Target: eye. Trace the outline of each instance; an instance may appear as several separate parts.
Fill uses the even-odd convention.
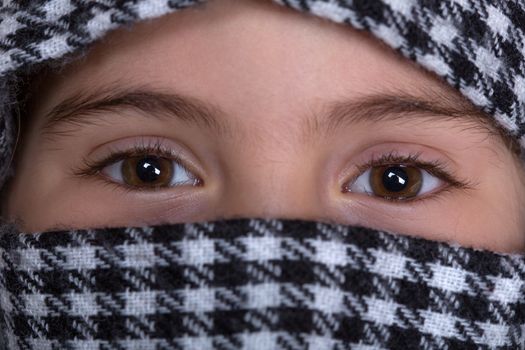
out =
[[[351,183],[344,185],[344,192],[365,193],[370,195],[392,200],[408,200],[434,191],[444,185],[445,182],[427,171],[416,166],[406,165],[397,165],[372,166],[359,176]]]
[[[196,186],[200,184],[200,179],[192,173],[177,160],[151,155],[146,155],[142,156],[133,156],[127,157],[104,167],[100,173],[115,182],[136,188],[166,188],[185,185],[191,185]]]

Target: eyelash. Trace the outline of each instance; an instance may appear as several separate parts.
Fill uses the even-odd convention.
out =
[[[421,161],[421,153],[414,153],[403,156],[399,155],[395,152],[391,152],[380,156],[379,158],[373,158],[365,163],[356,166],[358,170],[358,175],[355,176],[343,186],[346,192],[346,187],[351,184],[369,168],[393,165],[403,165],[415,167],[426,171],[430,174],[446,182],[449,186],[442,189],[437,192],[424,196],[410,199],[382,198],[380,199],[395,202],[402,202],[406,203],[435,198],[443,192],[447,191],[448,187],[464,190],[472,189],[475,185],[467,179],[457,179],[455,175],[451,174],[443,162],[438,160],[428,161]]]
[[[367,170],[371,168],[389,165],[403,165],[416,167],[425,170],[430,174],[444,181],[451,187],[457,189],[469,189],[473,188],[473,184],[467,180],[458,180],[455,175],[450,174],[443,162],[438,160],[430,161],[421,161],[421,153],[414,153],[403,156],[399,155],[395,152],[391,152],[371,159],[365,163],[356,166],[359,173],[344,185],[345,187],[352,183]],[[89,177],[98,177],[104,168],[114,163],[130,157],[134,157],[148,155],[154,155],[169,159],[178,165],[187,169],[188,167],[181,158],[165,148],[162,142],[158,141],[134,145],[131,149],[124,151],[110,151],[110,155],[103,159],[95,161],[84,159],[82,167],[74,171],[74,176]],[[404,203],[435,198],[443,192],[447,191],[447,186],[439,191],[425,196],[401,200],[393,198],[381,198],[385,200],[392,202],[404,202]],[[114,184],[121,188],[123,184]]]
[[[172,152],[167,150],[160,141],[155,141],[154,143],[150,142],[141,144],[134,145],[131,149],[124,151],[118,151],[112,150],[108,156],[100,160],[93,161],[85,158],[81,167],[73,172],[74,176],[89,177],[99,176],[102,170],[106,167],[116,162],[132,157],[137,157],[147,155],[153,155],[171,160],[180,166],[194,172],[193,170],[188,167],[180,157]],[[122,186],[120,183],[118,186]]]

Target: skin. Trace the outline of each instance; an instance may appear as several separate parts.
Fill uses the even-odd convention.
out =
[[[458,92],[365,34],[350,28],[300,14],[263,1],[214,0],[201,7],[187,10],[114,32],[93,47],[88,54],[61,71],[44,76],[32,99],[25,117],[25,131],[17,154],[16,177],[6,192],[4,214],[28,231],[74,228],[144,225],[238,217],[267,217],[311,219],[357,225],[497,251],[522,251],[525,243],[523,210],[525,194],[524,175],[521,162],[492,124],[472,115],[470,119],[438,114],[419,120],[401,115],[394,118],[383,111],[370,120],[350,120],[333,128],[325,127],[325,115],[335,100],[363,101],[371,94],[407,95],[429,99],[437,103],[454,101],[467,105]],[[106,91],[108,86],[118,89],[135,87],[170,94],[174,93],[200,100],[218,113],[217,127],[212,128],[166,116],[156,119],[136,108],[123,108],[90,114],[88,123],[63,123],[50,129],[45,126],[54,107],[71,96]],[[359,176],[364,164],[385,154],[405,155],[418,154],[423,161],[442,163],[447,172],[468,185],[459,189],[442,180],[437,188],[415,200],[393,201],[364,193],[344,191],[345,185]],[[128,189],[102,173],[80,176],[86,161],[100,161],[114,152],[145,144],[160,144],[174,153],[204,181],[202,186],[187,185],[151,190]]]

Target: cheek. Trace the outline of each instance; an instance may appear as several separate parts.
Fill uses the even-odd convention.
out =
[[[346,224],[366,226],[381,230],[439,241],[454,242],[467,247],[481,248],[501,252],[519,252],[525,250],[525,219],[523,213],[525,209],[525,188],[522,171],[517,171],[512,162],[497,167],[493,167],[480,178],[475,189],[446,192],[435,197],[402,204],[390,203],[369,197],[343,198],[339,208],[337,220]]]
[[[149,192],[136,192],[124,190],[113,184],[96,180],[82,179],[66,179],[62,178],[62,182],[57,180],[54,187],[47,187],[45,191],[35,192],[29,187],[19,187],[17,192],[11,194],[12,199],[8,214],[12,218],[19,218],[23,220],[22,224],[25,231],[35,232],[63,228],[87,228],[110,227],[145,226],[179,222],[200,221],[210,218],[204,216],[215,203],[210,198],[210,192],[198,187],[184,186],[171,191]]]
[[[491,175],[486,178],[475,193],[467,193],[462,201],[451,203],[447,208],[447,215],[439,216],[429,216],[428,226],[437,228],[452,241],[468,246],[479,247],[500,252],[521,252],[525,250],[525,218],[523,214],[525,210],[525,185],[522,180],[523,176],[522,172],[510,162],[500,167],[494,167]]]

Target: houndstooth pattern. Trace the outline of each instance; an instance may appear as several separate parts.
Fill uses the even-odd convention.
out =
[[[9,232],[0,237],[0,307],[7,348],[12,349],[392,349],[524,349],[525,307],[523,303],[525,265],[524,256],[502,255],[360,228],[303,221],[246,219],[228,221],[166,226],[27,234]]]
[[[525,6],[523,1],[472,0],[428,1],[404,0],[373,0],[275,0],[279,3],[338,22],[351,25],[356,28],[369,31],[402,54],[442,77],[471,101],[496,119],[498,123],[525,143],[525,62],[523,55],[525,47]]]
[[[386,0],[273,0],[279,4],[368,31],[419,64],[440,76],[486,112],[525,146],[525,61],[523,55],[525,47],[525,6],[522,0],[450,0],[446,1]],[[198,4],[207,0],[6,0],[0,7],[0,76],[5,80],[2,85],[14,85],[16,74],[29,70],[37,63],[55,61],[90,44],[111,29],[137,21],[155,17]],[[0,95],[0,101],[5,101],[0,123],[0,186],[6,176],[13,148],[15,131],[12,107],[15,96],[9,93],[12,89],[5,89]]]

